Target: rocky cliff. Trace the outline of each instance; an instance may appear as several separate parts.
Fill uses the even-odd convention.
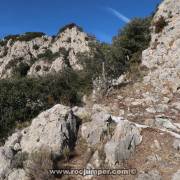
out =
[[[145,77],[144,81],[146,84],[150,84],[154,87],[154,91],[164,94],[170,93],[172,92],[176,92],[180,85],[180,73],[179,75],[180,67],[180,38],[180,0],[165,0],[159,7],[159,8],[153,19],[153,24],[152,28],[153,32],[151,36],[152,38],[149,48],[143,52],[142,64],[146,66],[150,69],[150,73]],[[164,26],[160,32],[157,32],[156,27],[161,24],[164,20]],[[156,23],[159,22],[159,24]]]
[[[77,54],[81,52],[86,52],[90,51],[88,43],[93,39],[82,31],[77,25],[73,24],[69,24],[63,28],[57,35],[56,37],[47,36],[43,34],[37,33],[26,33],[22,35],[7,36],[4,40],[1,41],[0,46],[0,78],[4,78],[11,77],[17,67],[23,64],[27,65],[27,74],[30,76],[40,76],[61,71],[63,67],[70,66],[75,70],[79,70],[83,67],[78,63]]]

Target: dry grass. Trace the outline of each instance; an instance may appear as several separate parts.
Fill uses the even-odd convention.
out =
[[[171,175],[176,172],[179,167],[180,166],[178,166],[180,162],[175,156],[175,150],[174,150],[172,145],[173,141],[173,137],[166,133],[163,133],[159,130],[152,129],[150,128],[145,128],[147,129],[143,129],[142,133],[143,139],[142,143],[138,146],[137,147],[136,152],[133,158],[128,161],[128,163],[130,167],[134,167],[138,169],[138,171],[148,171],[153,169],[157,169],[161,174],[162,175],[162,179],[166,180],[170,179]],[[147,161],[147,157],[154,154],[158,155],[158,156],[162,159],[158,161]],[[155,146],[151,146],[153,145],[155,140],[157,140],[158,141],[160,145],[160,149],[159,149]]]
[[[27,162],[25,168],[27,175],[33,180],[54,180],[55,178],[49,173],[49,169],[53,169],[53,162],[51,158],[51,151],[50,153],[47,149],[43,149],[40,151],[36,151],[30,154]]]

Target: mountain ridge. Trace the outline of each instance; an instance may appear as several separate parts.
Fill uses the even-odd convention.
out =
[[[0,46],[1,50],[0,59],[0,78],[4,78],[11,77],[12,75],[13,68],[22,62],[27,64],[29,67],[29,71],[26,73],[31,76],[45,75],[49,73],[57,72],[61,71],[66,64],[64,63],[65,59],[63,56],[63,51],[67,51],[68,61],[69,59],[69,65],[74,69],[78,70],[83,69],[81,65],[77,63],[77,59],[76,54],[90,51],[88,43],[93,39],[88,35],[82,31],[80,27],[73,23],[72,23],[63,27],[59,32],[56,37],[47,36],[43,33],[36,32],[26,33],[22,35],[14,35],[8,36],[2,41]],[[36,59],[42,59],[34,64],[33,60],[36,61]]]

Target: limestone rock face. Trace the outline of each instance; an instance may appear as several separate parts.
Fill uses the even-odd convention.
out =
[[[150,47],[143,52],[142,57],[142,64],[150,69],[150,73],[143,79],[146,84],[151,84],[154,88],[155,92],[167,94],[167,93],[176,92],[180,84],[180,55],[179,57],[180,51],[180,0],[164,0],[159,7],[159,9],[155,15],[153,22],[157,22],[162,16],[167,24],[162,30],[163,31],[155,34],[155,27],[152,27],[153,30],[151,35],[152,41],[151,39]]]
[[[73,27],[68,26],[54,38],[44,35],[41,37],[34,38],[28,41],[26,40],[20,40],[16,39],[16,40],[11,39],[4,41],[4,45],[0,45],[0,78],[7,78],[13,76],[14,70],[20,63],[24,63],[28,64],[29,68],[27,74],[30,76],[42,76],[51,73],[55,73],[61,71],[67,64],[64,62],[68,60],[69,65],[75,70],[79,70],[83,68],[78,61],[77,54],[81,52],[90,52],[89,43],[92,39],[87,34],[82,31],[75,25],[71,26]],[[62,54],[66,51],[66,55]]]
[[[105,132],[107,132],[107,121],[112,118],[111,117],[109,114],[103,112],[99,112],[99,113],[94,114],[92,118],[92,121],[88,122],[83,124],[81,128],[81,134],[84,139],[91,145],[95,145],[101,142],[102,139]]]
[[[47,49],[49,46],[52,38],[50,37],[39,37],[29,41],[19,41],[13,42],[10,39],[4,47],[6,52],[3,57],[2,55],[0,58],[0,78],[4,78],[11,77],[12,75],[13,68],[15,68],[18,64],[22,62],[27,63],[30,67],[33,63],[33,60],[37,58],[38,55],[43,53],[45,49]],[[38,48],[38,50],[35,50],[35,46],[39,47]]]
[[[130,123],[128,120],[124,120],[119,122],[116,128],[113,136],[112,139],[105,144],[104,150],[106,154],[106,160],[108,163],[109,164],[113,166],[114,165],[117,163],[120,163],[121,161],[129,159],[131,155],[135,150],[136,145],[140,144],[142,140],[142,136],[140,135],[140,131],[135,125]]]
[[[3,147],[0,147],[0,179],[6,179],[12,180],[17,179],[21,179],[25,180],[25,173],[23,169],[12,168],[13,164],[13,160],[16,155],[22,153],[32,154],[35,151],[40,151],[43,149],[48,149],[48,151],[52,153],[53,157],[58,157],[62,155],[64,147],[71,149],[74,147],[76,141],[78,129],[77,131],[78,124],[77,126],[77,120],[73,113],[73,111],[68,107],[58,104],[50,109],[45,111],[40,114],[36,118],[32,120],[32,124],[28,127],[10,136]]]
[[[72,69],[77,69],[79,70],[83,68],[76,62],[78,61],[76,57],[77,53],[82,52],[87,52],[90,50],[88,44],[88,38],[87,34],[77,29],[79,28],[76,27],[74,27],[70,29],[68,28],[57,36],[54,43],[52,45],[51,49],[53,53],[58,52],[60,48],[64,48],[67,50],[69,50],[69,59],[70,65],[74,68]]]
[[[76,120],[73,114],[69,108],[65,106],[61,105],[57,105],[52,108],[46,111],[41,113],[37,118],[33,119],[31,126],[23,131],[22,134],[23,132],[22,138],[20,143],[22,150],[29,153],[33,151],[43,147],[43,146],[49,148],[53,152],[58,154],[62,152],[63,147],[67,142],[66,146],[73,146],[74,141],[75,142],[77,130],[76,127]]]

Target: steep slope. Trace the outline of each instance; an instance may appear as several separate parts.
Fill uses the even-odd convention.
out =
[[[143,52],[142,64],[146,66],[150,69],[150,73],[145,77],[144,81],[146,84],[150,84],[154,87],[154,91],[164,94],[172,93],[176,92],[180,85],[180,55],[179,57],[180,51],[180,0],[165,0],[160,6],[153,20],[153,30],[151,43],[149,48]],[[164,20],[164,26],[160,27]],[[159,33],[158,28],[161,28]]]
[[[180,165],[179,149],[180,145],[180,91],[180,37],[180,0],[164,0],[159,7],[153,19],[152,25],[151,40],[150,47],[142,52],[142,63],[141,67],[145,69],[145,74],[142,81],[127,84],[119,89],[112,89],[107,96],[97,101],[101,106],[101,111],[105,108],[105,112],[111,113],[112,120],[114,116],[120,116],[118,120],[127,119],[140,128],[140,134],[142,137],[142,141],[138,144],[139,140],[136,138],[137,134],[132,128],[126,132],[126,127],[118,129],[118,125],[122,127],[121,123],[117,125],[113,136],[104,147],[105,155],[105,160],[114,160],[114,164],[121,158],[128,154],[128,151],[124,151],[125,147],[128,142],[128,133],[133,133],[129,137],[136,139],[132,146],[135,146],[135,150],[124,164],[115,168],[123,168],[125,167],[130,168],[135,167],[138,172],[136,176],[120,177],[114,177],[114,179],[135,179],[139,180],[152,179],[175,180],[180,179],[179,169]],[[93,125],[89,125],[93,123],[84,123],[82,131],[86,130],[88,134],[85,137],[88,143],[91,140],[93,135],[96,141],[97,131],[100,133],[103,128],[94,121]],[[96,168],[96,161],[89,162]],[[109,177],[109,179],[113,179],[113,177]]]

